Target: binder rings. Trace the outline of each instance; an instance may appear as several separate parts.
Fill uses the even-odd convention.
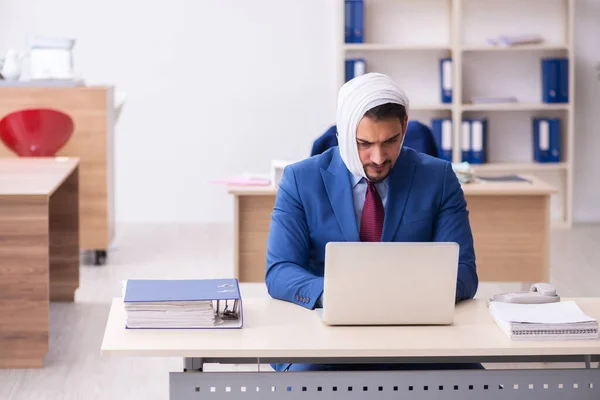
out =
[[[470,142],[471,146],[470,163],[473,164],[482,164],[487,162],[487,120],[483,119],[474,119],[470,121],[471,126],[470,128],[471,134],[471,138]]]
[[[364,39],[364,4],[363,0],[345,0],[345,21],[344,25],[345,29],[345,43],[363,43]]]
[[[471,125],[470,120],[463,120],[461,124],[461,135],[460,139],[461,147],[461,154],[462,162],[466,162],[471,163]]]
[[[447,104],[452,102],[453,89],[452,82],[452,75],[453,77],[452,68],[452,58],[445,58],[440,60],[440,74],[441,96],[441,102]]]
[[[564,58],[546,58],[541,60],[542,66],[542,101],[545,103],[568,103],[569,99],[569,66],[568,59]]]
[[[452,123],[451,119],[446,118],[444,119],[432,119],[432,131],[436,145],[438,149],[439,158],[443,159],[447,161],[452,161]]]
[[[243,315],[242,302],[237,279],[207,279],[203,280],[128,280],[125,287],[124,306],[127,316],[126,329],[238,329],[243,327]]]
[[[533,157],[534,161],[543,163],[552,162],[560,162],[561,154],[561,122],[559,118],[533,118]]]
[[[354,58],[352,59],[346,59],[345,64],[345,81],[347,82],[352,79],[359,76],[366,74],[366,63],[364,59],[360,58]]]

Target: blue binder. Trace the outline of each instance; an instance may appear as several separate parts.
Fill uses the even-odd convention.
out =
[[[561,122],[559,118],[533,118],[533,158],[535,162],[547,163],[552,162],[560,162],[561,154]]]
[[[432,131],[436,145],[438,149],[439,158],[443,159],[447,161],[452,161],[452,120],[448,118],[443,118],[441,119],[432,119]]]
[[[487,162],[487,119],[472,119],[470,122],[471,145],[470,164],[483,164]]]
[[[546,119],[538,118],[533,118],[533,157],[535,162],[544,162],[548,159],[550,130],[548,121]]]
[[[461,149],[461,158],[462,162],[466,162],[471,163],[471,124],[470,120],[465,119],[461,123],[461,135],[460,139]]]
[[[440,78],[441,102],[445,104],[452,103],[453,87],[452,83],[453,79],[452,66],[453,66],[451,58],[444,58],[440,60]]]
[[[363,43],[364,39],[364,0],[345,0],[345,43]]]
[[[567,103],[569,100],[569,68],[568,59],[564,58],[546,58],[542,60],[542,101],[545,103]]]
[[[563,58],[558,60],[559,66],[558,71],[559,69],[559,102],[564,103],[569,103],[569,59]]]
[[[352,43],[351,39],[352,35],[352,2],[348,0],[345,0],[344,7],[344,29],[345,43]]]
[[[560,162],[562,153],[561,148],[562,139],[561,128],[561,120],[558,118],[549,119],[550,123],[550,151],[549,162]]]
[[[188,328],[189,329],[223,329],[242,328],[243,321],[242,301],[237,278],[225,279],[183,280],[128,280],[124,297],[124,304],[131,304],[142,305],[146,303],[156,303],[175,304],[184,302],[205,301],[212,301],[219,318],[222,320],[222,324],[212,326]],[[161,329],[173,329],[174,327]]]
[[[351,59],[346,59],[345,64],[345,83],[352,79],[358,76],[362,75],[366,73],[366,61],[361,58],[355,58]]]

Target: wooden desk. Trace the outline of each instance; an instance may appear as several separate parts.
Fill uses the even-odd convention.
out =
[[[4,159],[0,160],[0,368],[25,368],[42,367],[45,354],[48,350],[49,301],[73,301],[75,291],[79,285],[79,238],[78,159],[32,158]]]
[[[548,280],[549,261],[550,196],[556,189],[532,176],[525,176],[533,183],[474,183],[462,185],[467,202],[474,239],[479,281],[514,282],[535,282]],[[263,282],[266,268],[266,244],[269,232],[271,215],[277,191],[270,187],[231,187],[228,192],[234,196],[234,266],[235,276],[242,282]]]
[[[484,300],[470,300],[457,305],[453,326],[330,327],[323,324],[317,312],[286,302],[265,298],[244,297],[244,328],[237,330],[127,330],[124,326],[125,316],[121,298],[113,300],[101,348],[103,356],[141,357],[185,357],[183,372],[170,372],[170,400],[184,400],[205,397],[213,399],[284,398],[304,399],[353,398],[383,399],[396,398],[427,399],[435,398],[454,399],[512,399],[553,398],[597,399],[600,393],[600,369],[568,369],[409,371],[342,371],[277,373],[273,372],[202,372],[206,363],[382,363],[401,363],[579,361],[583,367],[585,361],[597,361],[600,355],[600,340],[521,342],[510,340],[490,317]],[[584,312],[600,319],[600,299],[574,299]]]
[[[0,87],[0,119],[7,114],[21,109],[37,107],[51,107],[65,112],[73,118],[75,125],[75,131],[67,145],[57,153],[57,156],[77,157],[80,161],[80,249],[96,250],[96,264],[104,263],[106,256],[106,250],[110,247],[115,235],[114,174],[114,95],[112,87],[81,87],[67,88],[45,87]],[[0,157],[14,157],[13,153],[0,142]]]
[[[324,324],[315,310],[309,310],[292,303],[269,298],[243,297],[244,328],[234,330],[138,330],[124,329],[125,314],[121,297],[113,300],[102,344],[102,354],[133,357],[198,357],[223,360],[248,358],[266,360],[296,359],[300,358],[316,360],[334,358],[397,358],[412,359],[416,357],[475,357],[479,358],[566,355],[600,355],[600,340],[547,341],[539,342],[513,341],[506,336],[489,315],[485,299],[464,301],[457,305],[453,325],[443,326],[391,326],[331,327]],[[600,319],[600,298],[574,299],[582,310],[589,315]]]

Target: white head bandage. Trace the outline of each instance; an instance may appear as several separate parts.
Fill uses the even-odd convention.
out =
[[[355,175],[367,178],[359,157],[356,139],[356,133],[359,122],[370,109],[388,103],[394,103],[404,106],[408,116],[409,108],[409,101],[403,90],[388,76],[380,73],[368,73],[348,81],[342,86],[339,92],[337,108],[337,120],[338,144],[341,157],[349,171]]]

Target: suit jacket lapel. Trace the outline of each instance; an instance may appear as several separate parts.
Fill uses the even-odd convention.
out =
[[[409,154],[403,149],[391,173],[387,199],[386,202],[384,224],[381,241],[386,242],[394,241],[393,240],[398,229],[406,206],[413,180],[415,165],[410,158]]]
[[[349,173],[339,154],[339,150],[336,149],[329,166],[326,170],[322,168],[321,173],[328,197],[339,225],[347,241],[354,242],[359,241],[359,236],[354,208],[353,195]]]

